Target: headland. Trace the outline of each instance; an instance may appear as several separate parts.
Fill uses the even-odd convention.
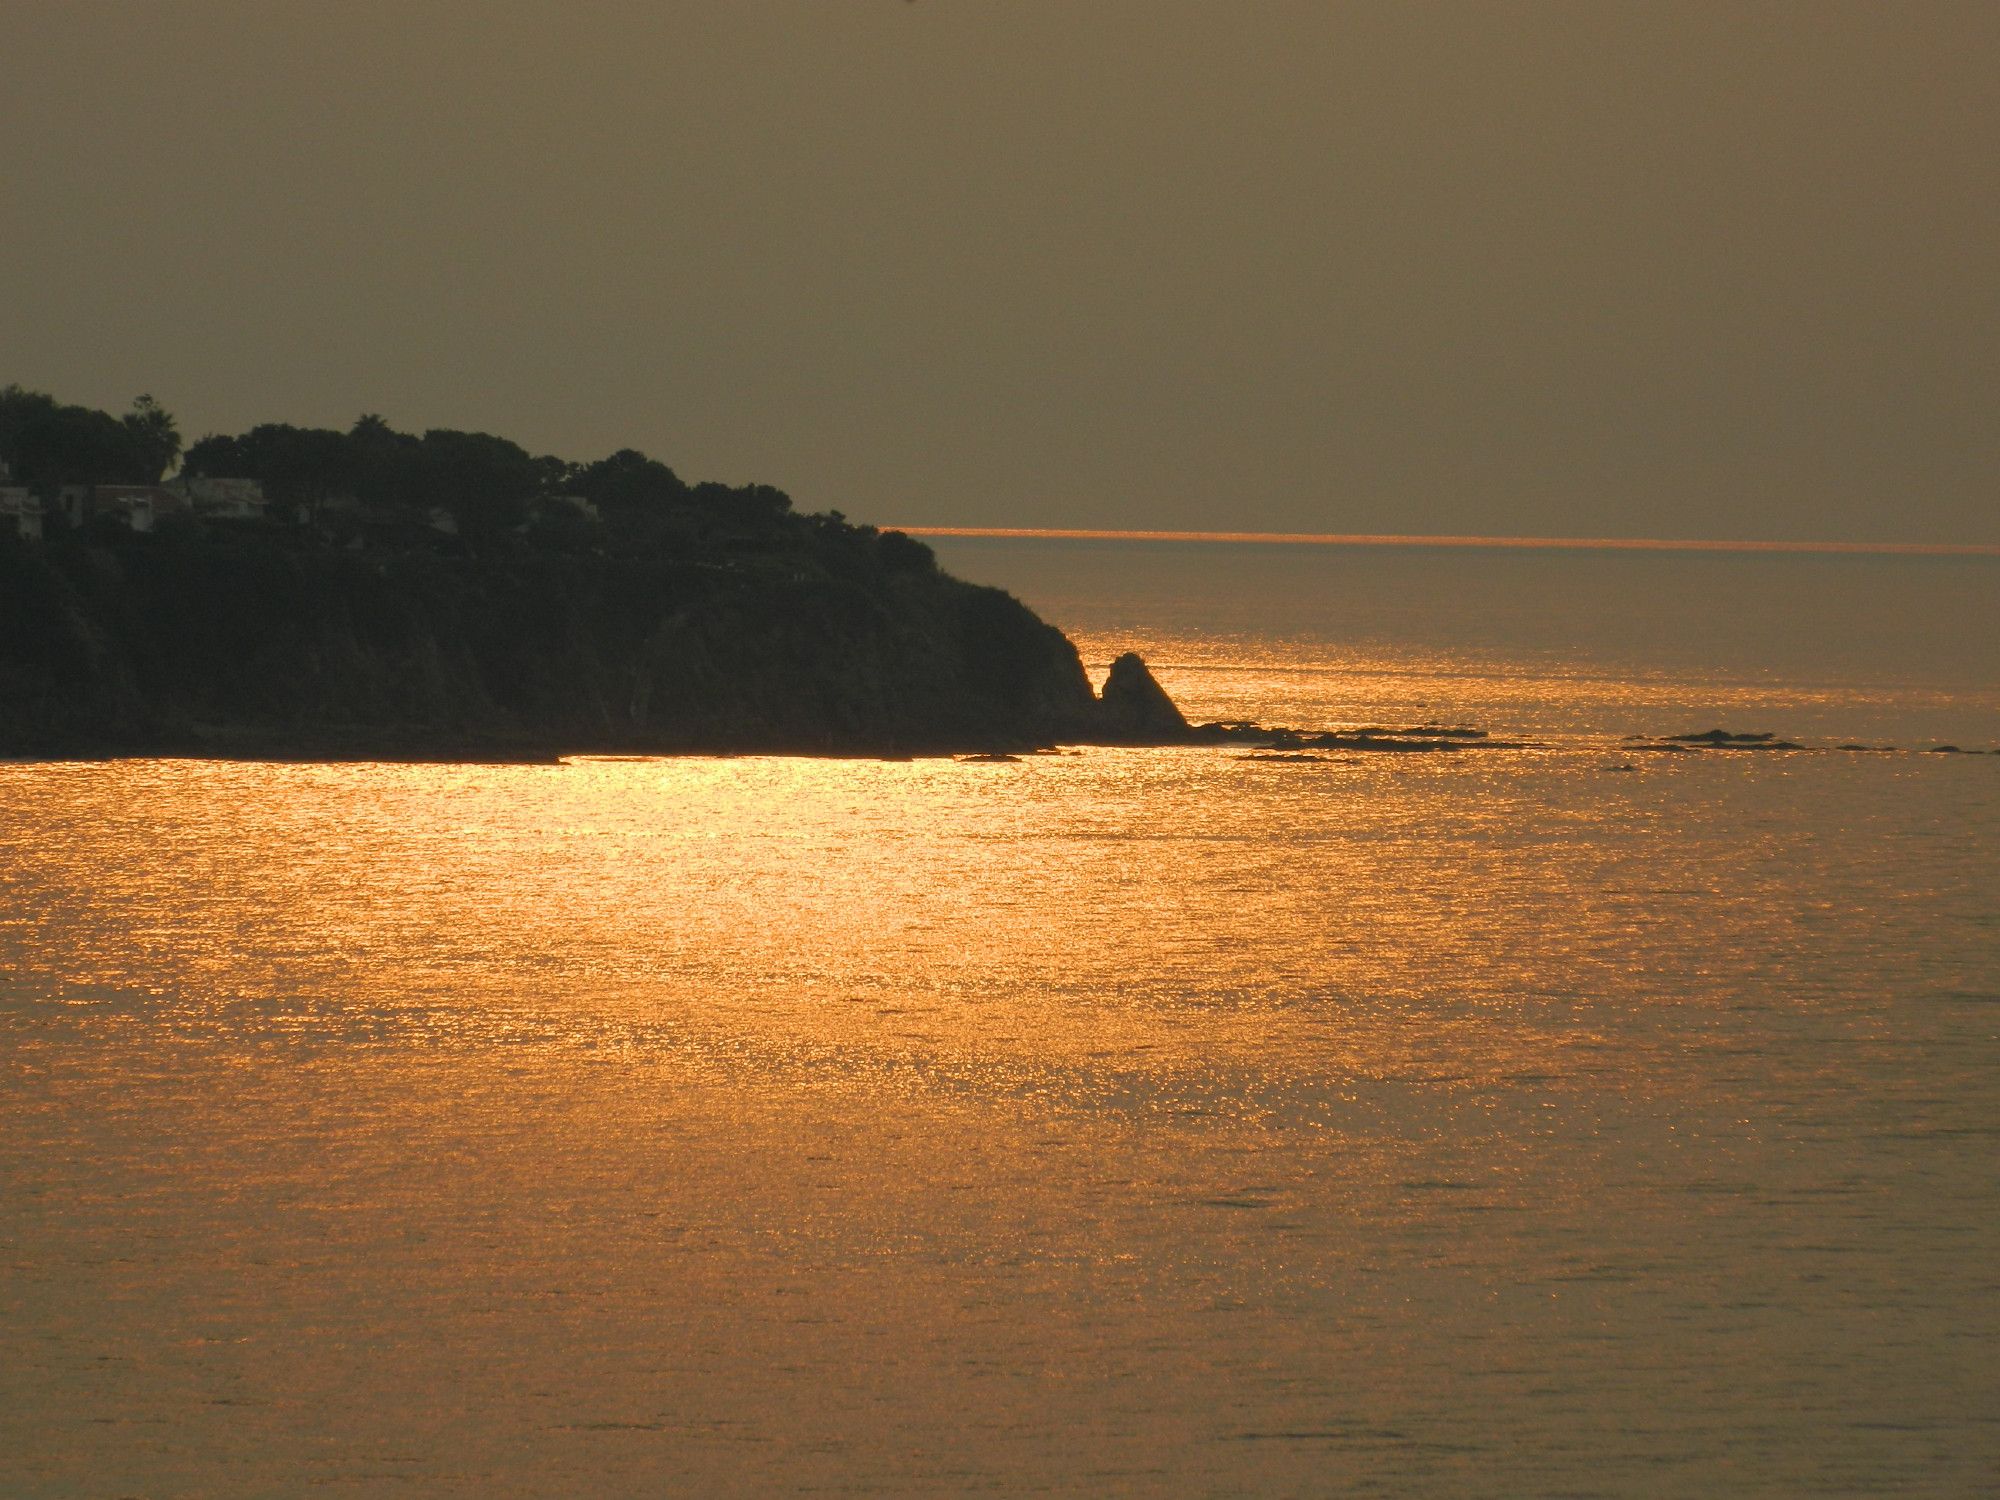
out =
[[[829,512],[806,515],[770,485],[693,484],[634,449],[586,465],[534,454],[493,435],[436,430],[411,435],[367,416],[345,432],[271,424],[193,443],[172,480],[161,478],[181,449],[169,415],[146,399],[122,420],[12,387],[0,393],[0,461],[12,525],[0,526],[0,756],[35,757],[174,755],[293,759],[539,759],[574,753],[764,752],[857,755],[1022,751],[1063,743],[1156,743],[1187,739],[1188,725],[1136,658],[1121,663],[1100,699],[1069,639],[1007,593],[948,576],[924,543]]]

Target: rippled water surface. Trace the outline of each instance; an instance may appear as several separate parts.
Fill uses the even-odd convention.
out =
[[[953,566],[1005,575],[1077,632],[1093,665],[1136,642],[1194,711],[1330,724],[1445,717],[1539,738],[1538,749],[1270,763],[1231,750],[1087,751],[999,764],[758,759],[587,760],[546,767],[288,766],[170,762],[0,767],[0,1489],[24,1495],[948,1493],[1984,1495],[2000,1467],[2000,1151],[2000,757],[1909,753],[1628,755],[1619,736],[1725,726],[1809,737],[2000,742],[1999,686],[1980,655],[1861,631],[1820,661],[1714,627],[1706,655],[1599,636],[1565,650],[1521,623],[1449,629],[1376,608],[1377,636],[1296,615],[1312,586],[1275,568],[1266,614],[1148,582],[1158,559],[1088,588],[1095,557],[967,552]]]

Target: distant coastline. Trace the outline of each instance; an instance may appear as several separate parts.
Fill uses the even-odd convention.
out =
[[[1409,547],[1749,553],[1773,553],[1975,557],[2000,557],[2000,544],[1630,538],[1527,537],[1060,528],[1027,528],[905,525],[896,529],[913,537],[1028,540],[1094,540],[1306,545],[1344,547]]]

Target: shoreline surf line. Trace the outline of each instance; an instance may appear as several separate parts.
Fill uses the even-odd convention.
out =
[[[977,538],[1023,540],[1100,540],[1312,545],[1360,547],[1421,547],[1661,551],[1987,557],[2000,558],[2000,544],[1618,538],[1524,537],[1036,528],[945,526],[885,526],[914,537]]]

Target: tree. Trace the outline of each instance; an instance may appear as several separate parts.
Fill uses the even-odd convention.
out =
[[[421,504],[442,506],[456,516],[466,536],[489,536],[525,522],[531,501],[543,492],[544,466],[515,443],[487,434],[433,428],[424,434],[419,447],[416,491]]]
[[[208,477],[262,477],[253,474],[244,453],[241,439],[218,434],[208,434],[185,449],[183,467],[185,474]]]
[[[418,438],[395,431],[381,416],[371,413],[360,416],[347,433],[346,443],[353,488],[358,497],[370,505],[391,505],[413,508],[424,502],[419,471]]]
[[[936,570],[935,553],[929,546],[899,530],[882,530],[874,539],[876,551],[885,568],[893,572],[927,573]]]
[[[29,391],[17,384],[10,384],[0,391],[0,460],[20,474],[21,458],[18,443],[21,434],[26,428],[54,413],[60,405],[46,393]]]
[[[689,492],[689,501],[722,529],[740,529],[753,533],[762,533],[791,511],[791,498],[782,490],[763,484],[736,486],[711,481],[698,484]]]
[[[104,412],[80,406],[54,406],[28,418],[11,437],[12,455],[8,460],[20,482],[46,493],[64,484],[149,483],[157,481],[160,471],[155,456],[125,424]]]
[[[671,468],[635,449],[625,449],[582,467],[571,477],[575,490],[604,511],[650,508],[655,510],[685,502],[690,491]]]
[[[135,461],[142,458],[150,471],[146,476],[147,482],[158,482],[182,452],[182,440],[173,417],[149,394],[141,394],[121,422],[133,438]]]

